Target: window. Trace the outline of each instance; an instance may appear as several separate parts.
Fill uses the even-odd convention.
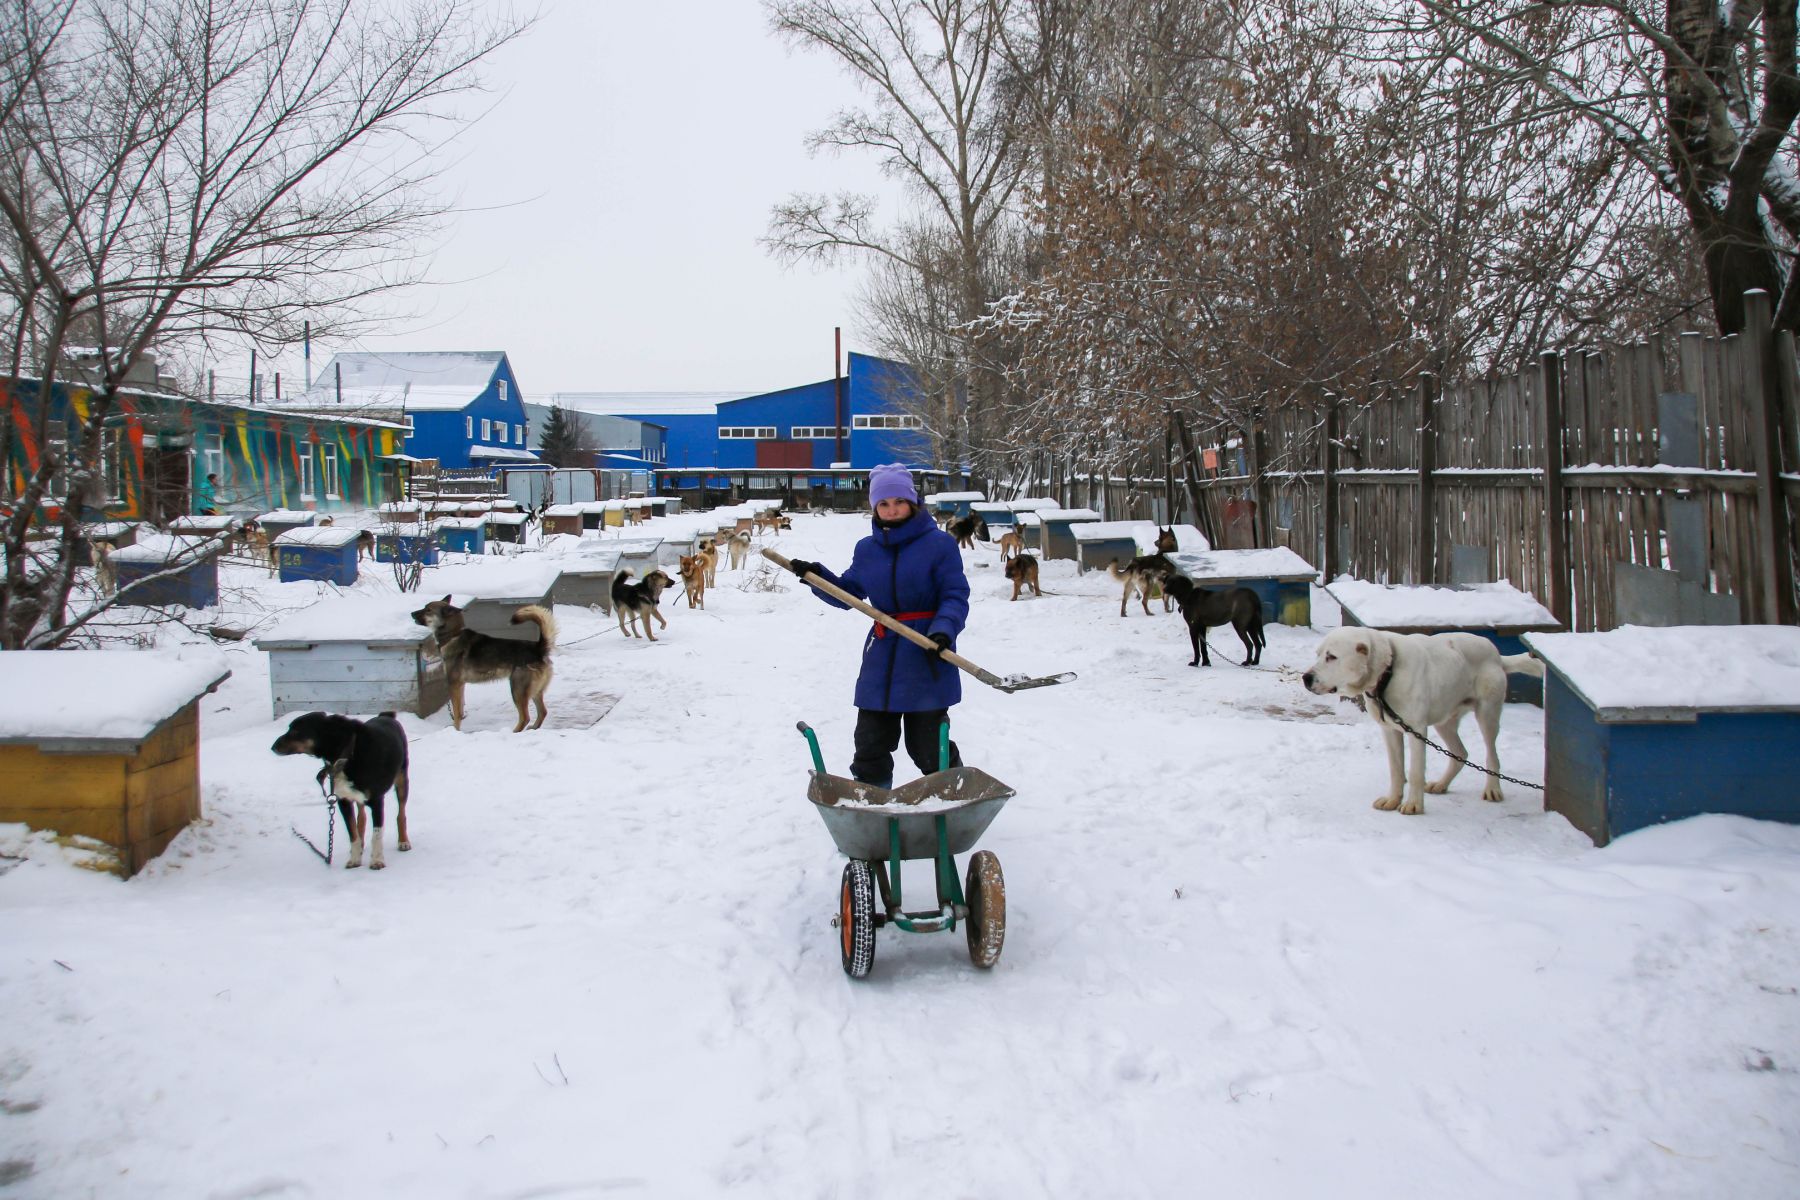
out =
[[[842,428],[831,426],[792,426],[790,435],[793,440],[831,440],[841,436],[848,436],[851,431],[847,428]]]
[[[225,481],[225,458],[222,433],[215,433],[202,441],[201,472],[203,478],[207,475],[215,475],[222,485]]]
[[[465,415],[465,436],[470,439],[474,438],[473,417]]]
[[[496,427],[497,439],[499,443],[506,444],[509,439],[509,425],[505,422],[497,422]]]
[[[490,419],[484,418],[481,423],[481,441],[492,441],[492,423]]]
[[[501,379],[497,384],[498,398],[502,404],[507,402],[509,390],[509,385],[507,380]]]
[[[776,436],[776,427],[748,426],[739,427],[721,427],[719,431],[720,439],[746,439],[773,440]]]
[[[299,448],[298,457],[300,472],[300,489],[302,499],[314,499],[314,456],[310,445],[302,443]]]
[[[339,496],[338,462],[337,447],[333,445],[321,446],[324,492],[328,498],[335,498]]]
[[[893,414],[853,415],[853,428],[858,429],[923,429],[923,422],[920,417],[909,415]]]
[[[515,424],[515,444],[524,445],[526,441],[526,427],[522,424]]]
[[[403,427],[403,437],[408,438],[412,437],[416,431],[413,415],[403,413],[401,422]]]

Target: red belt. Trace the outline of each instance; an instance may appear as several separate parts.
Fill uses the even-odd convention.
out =
[[[901,621],[909,621],[930,619],[936,616],[935,610],[925,612],[904,612],[888,614],[891,618]],[[877,621],[874,626],[874,637],[879,638],[885,638],[888,633],[887,627]]]

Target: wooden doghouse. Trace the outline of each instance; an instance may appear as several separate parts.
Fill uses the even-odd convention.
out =
[[[438,561],[438,548],[430,523],[382,526],[376,530],[375,559],[382,562],[418,563],[430,566]]]
[[[557,535],[567,535],[579,537],[583,530],[583,506],[579,504],[557,504],[545,509],[542,515],[542,531],[546,536]]]
[[[1531,596],[1504,582],[1448,587],[1408,585],[1387,586],[1343,577],[1326,585],[1326,590],[1340,604],[1343,625],[1371,627],[1391,632],[1430,634],[1455,631],[1474,633],[1495,644],[1503,655],[1525,654],[1524,634],[1536,632],[1554,632],[1562,628],[1553,615]],[[1537,676],[1515,673],[1508,676],[1507,701],[1543,704],[1543,683]]]
[[[664,539],[660,537],[642,536],[607,540],[606,545],[618,548],[621,553],[619,568],[622,572],[628,570],[640,578],[663,565],[663,553]]]
[[[1122,567],[1144,552],[1141,547],[1146,535],[1154,543],[1155,525],[1147,521],[1092,521],[1075,523],[1069,530],[1076,544],[1076,558],[1083,573],[1092,570],[1106,570],[1110,563],[1116,562]]]
[[[383,711],[409,711],[424,717],[442,707],[448,699],[443,667],[432,631],[411,620],[410,611],[424,601],[418,596],[351,596],[314,605],[294,613],[256,641],[257,648],[269,654],[272,715],[318,710],[349,715],[370,715]]]
[[[578,505],[581,516],[581,527],[583,531],[597,531],[604,527],[606,522],[607,502],[596,500],[584,502]]]
[[[535,623],[514,624],[511,619],[517,609],[526,605],[548,605],[561,568],[561,563],[534,555],[489,559],[434,568],[423,577],[418,593],[426,599],[438,598],[448,593],[463,611],[467,628],[490,636],[525,641],[538,641],[539,630]]]
[[[314,511],[300,510],[276,510],[262,514],[256,518],[257,523],[271,544],[288,531],[299,528],[315,526],[317,515]]]
[[[112,521],[87,524],[82,527],[82,539],[77,541],[73,548],[75,566],[89,567],[94,566],[91,549],[92,543],[103,542],[110,544],[114,550],[135,544],[139,528],[138,522],[128,521]]]
[[[417,524],[422,514],[420,503],[415,500],[385,503],[379,507],[378,513],[382,522],[394,524]]]
[[[1306,627],[1311,624],[1311,588],[1317,577],[1317,570],[1288,547],[1236,550],[1180,551],[1170,556],[1179,571],[1198,586],[1213,590],[1242,586],[1253,590],[1262,602],[1264,622]]]
[[[440,549],[450,552],[473,554],[486,554],[486,520],[484,516],[443,518],[435,523],[435,535]]]
[[[1073,526],[1080,523],[1100,522],[1101,514],[1093,509],[1039,509],[1037,515],[1041,521],[1040,554],[1045,560],[1058,559],[1075,560],[1078,556],[1077,543],[1073,535]]]
[[[1664,628],[1628,627],[1597,633],[1526,633],[1523,643],[1545,661],[1545,807],[1560,813],[1600,845],[1632,830],[1704,813],[1722,813],[1800,824],[1800,629],[1783,626],[1680,626]]]
[[[560,571],[551,593],[553,604],[598,608],[611,613],[610,587],[620,565],[621,551],[617,543],[584,543],[580,551],[566,555],[559,562]]]
[[[202,515],[179,516],[169,522],[168,529],[171,534],[190,536],[230,535],[235,532],[242,523],[239,517],[227,515]]]
[[[358,541],[361,531],[351,527],[293,527],[275,538],[272,546],[280,582],[315,580],[348,586],[356,582],[358,575]]]
[[[497,510],[487,515],[486,522],[488,537],[493,541],[514,544],[524,544],[526,540],[526,530],[528,515],[522,512]]]
[[[997,540],[1016,526],[1016,516],[1008,504],[994,502],[971,503],[970,511],[979,517],[988,529],[990,540]]]
[[[132,605],[201,609],[215,606],[218,601],[218,556],[226,547],[222,536],[176,536],[149,533],[140,537],[135,544],[112,553],[119,592],[130,591],[121,602]]]
[[[91,838],[112,848],[119,874],[130,877],[161,852],[180,831],[200,816],[198,699],[231,675],[216,659],[184,659],[159,651],[11,651],[5,655],[6,688],[0,690],[0,822],[17,822],[66,836]]]
[[[970,513],[972,504],[987,500],[985,493],[974,491],[929,493],[921,498],[922,506],[936,517],[963,517]]]

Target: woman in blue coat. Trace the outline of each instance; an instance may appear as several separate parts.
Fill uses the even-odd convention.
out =
[[[872,469],[868,486],[873,513],[871,534],[856,545],[851,565],[839,575],[807,560],[793,560],[789,568],[800,577],[812,572],[926,635],[938,646],[934,654],[876,624],[865,641],[854,701],[858,711],[851,774],[854,779],[886,788],[892,785],[894,752],[903,734],[907,753],[924,774],[939,770],[939,727],[948,722],[947,709],[961,700],[960,672],[939,657],[954,646],[968,616],[969,587],[955,538],[940,529],[922,509],[909,470],[897,463]],[[848,608],[844,603],[815,589],[816,596],[837,607]],[[950,747],[951,766],[961,765],[960,755],[954,743]]]

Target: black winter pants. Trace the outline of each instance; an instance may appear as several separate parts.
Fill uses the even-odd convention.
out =
[[[853,779],[883,787],[892,787],[894,767],[893,752],[900,743],[903,725],[906,751],[922,774],[936,773],[940,768],[939,729],[947,720],[947,709],[901,713],[859,709],[854,734],[854,755],[850,770]],[[950,766],[961,766],[960,752],[953,740],[950,745]]]

